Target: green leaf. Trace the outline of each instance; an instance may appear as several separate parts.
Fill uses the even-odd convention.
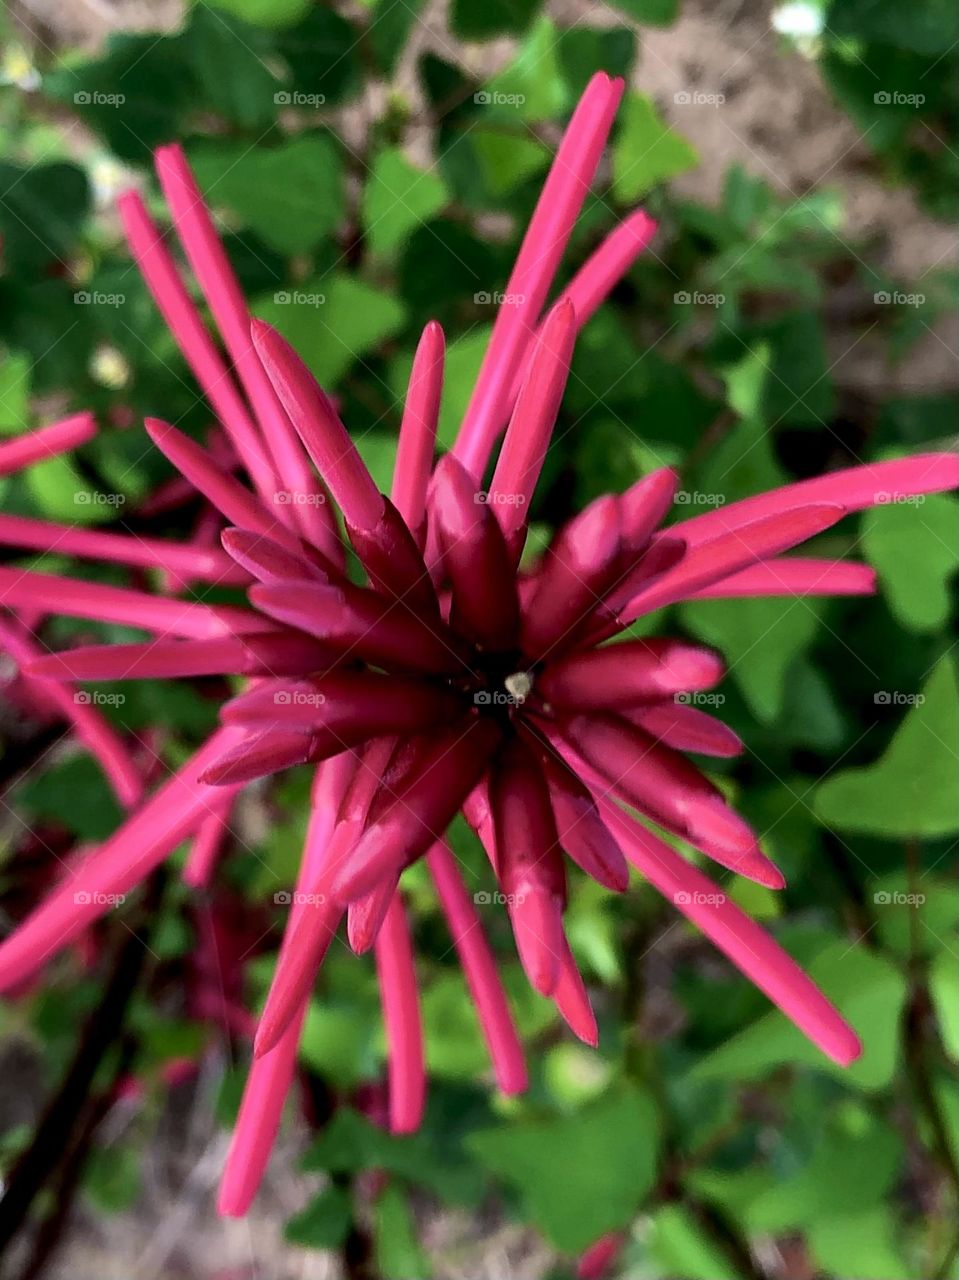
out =
[[[502,196],[510,192],[534,175],[546,169],[550,160],[550,153],[544,145],[529,138],[492,129],[477,127],[470,133],[469,139],[486,189],[495,196]]]
[[[290,69],[293,81],[286,81],[286,87],[310,98],[318,97],[325,109],[343,102],[360,90],[363,81],[357,27],[329,6],[313,3],[304,21],[278,33],[275,39],[275,51]]]
[[[946,1050],[952,1058],[959,1059],[959,974],[954,955],[949,947],[944,945],[935,958],[929,974],[929,988],[936,1011],[941,1037]]]
[[[900,971],[883,957],[843,938],[830,943],[807,965],[808,972],[860,1035],[864,1046],[863,1056],[848,1069],[832,1063],[778,1010],[771,1011],[700,1060],[691,1074],[695,1079],[750,1080],[761,1078],[780,1065],[809,1065],[834,1075],[851,1086],[871,1091],[886,1087],[894,1075],[899,1051],[899,1022],[907,985]]]
[[[611,5],[628,16],[642,23],[659,26],[667,26],[674,22],[678,14],[679,0],[611,0]]]
[[[538,7],[538,0],[484,0],[480,5],[473,0],[453,0],[450,22],[453,35],[466,40],[485,40],[500,34],[518,34],[528,26]]]
[[[406,1193],[400,1186],[389,1185],[381,1192],[374,1207],[375,1250],[379,1274],[394,1280],[427,1280],[432,1273],[428,1260],[417,1242],[415,1223]]]
[[[657,1209],[650,1217],[647,1248],[668,1275],[683,1276],[683,1280],[738,1280],[739,1273],[710,1239],[708,1235],[689,1210],[678,1204],[670,1204]]]
[[[562,30],[558,43],[559,62],[570,99],[575,100],[583,93],[596,67],[601,67],[612,76],[628,77],[636,59],[637,43],[635,34],[624,27],[601,29],[582,25]]]
[[[414,166],[398,147],[381,152],[374,161],[371,175],[363,193],[363,220],[370,247],[375,254],[387,255],[398,249],[407,239],[414,228],[426,222],[446,204],[449,198],[445,183],[435,170],[423,171]]]
[[[97,841],[107,838],[122,821],[122,811],[95,761],[87,755],[76,755],[48,766],[42,771],[34,770],[17,793],[18,806],[35,819],[59,822],[82,841]]]
[[[0,436],[16,436],[27,430],[30,424],[29,407],[31,362],[25,354],[12,353],[5,356],[0,363]]]
[[[406,317],[404,305],[391,294],[375,289],[352,275],[340,273],[306,284],[299,290],[274,295],[272,300],[261,299],[254,304],[255,313],[275,325],[301,355],[322,384],[333,387],[356,361],[376,350],[383,342],[403,327]]]
[[[213,7],[228,13],[244,22],[268,28],[282,28],[298,22],[304,18],[312,7],[312,0],[209,0]]]
[[[90,192],[86,174],[74,164],[62,163],[26,167],[0,160],[0,241],[6,273],[21,273],[26,277],[43,274],[55,267],[66,271],[82,225],[90,210]]]
[[[902,1142],[894,1130],[881,1122],[875,1122],[859,1134],[838,1123],[826,1130],[806,1163],[792,1176],[778,1178],[749,1204],[744,1215],[751,1232],[777,1234],[792,1228],[806,1227],[825,1217],[865,1212],[885,1195],[896,1181],[902,1156]]]
[[[83,1182],[84,1190],[100,1211],[109,1214],[131,1209],[139,1197],[142,1187],[142,1181],[140,1172],[141,1152],[131,1145],[112,1144],[109,1148],[96,1147],[90,1154],[84,1167]]]
[[[522,119],[533,123],[552,119],[563,112],[568,104],[567,92],[560,74],[558,59],[558,38],[556,28],[544,15],[536,23],[521,45],[514,60],[510,63],[489,82],[484,95],[486,109],[507,115],[515,111]]]
[[[808,1226],[806,1237],[813,1258],[822,1270],[836,1276],[855,1276],[857,1280],[901,1280],[910,1273],[910,1265],[894,1237],[892,1213],[886,1205],[877,1205],[857,1214],[845,1214],[840,1217],[824,1216]],[[859,1178],[858,1170],[853,1176]]]
[[[764,723],[773,723],[782,713],[792,663],[810,646],[817,632],[823,606],[816,600],[768,597],[725,600],[703,600],[686,602],[679,611],[682,622],[693,634],[719,649],[727,661],[730,675],[740,689],[753,714]]]
[[[559,1249],[570,1252],[583,1249],[603,1233],[623,1226],[654,1184],[660,1125],[655,1107],[649,1096],[632,1087],[608,1096],[571,1115],[552,1119],[517,1122],[471,1135],[467,1144],[486,1168],[516,1190],[526,1215]]]
[[[344,205],[340,160],[331,136],[323,131],[301,135],[274,148],[250,147],[245,143],[202,143],[189,151],[200,187],[213,206],[226,208],[278,253],[295,254],[306,252],[337,228],[343,215]]]
[[[857,41],[872,40],[930,55],[943,55],[952,49],[959,38],[959,16],[951,0],[924,0],[915,6],[905,6],[895,0],[834,0],[829,8],[826,23],[832,34],[850,37]]]
[[[814,808],[820,821],[839,830],[865,833],[889,839],[948,836],[959,832],[959,811],[955,791],[955,746],[959,732],[955,674],[951,661],[945,656],[936,666],[917,699],[900,724],[884,754],[872,765],[840,772],[822,783],[815,793]],[[877,703],[892,703],[894,691],[877,692]]]
[[[659,184],[687,171],[698,162],[698,154],[693,146],[667,126],[649,97],[631,91],[626,96],[620,111],[621,124],[613,149],[613,192],[617,201],[627,203],[641,198]]]
[[[374,1010],[367,1010],[355,1004],[341,1006],[311,1001],[309,1006],[299,1049],[299,1057],[307,1067],[342,1087],[350,1088],[375,1075],[379,1061],[374,1047],[378,1024]]]
[[[935,631],[944,626],[951,616],[953,595],[949,583],[958,566],[955,539],[959,502],[950,494],[932,494],[910,504],[887,504],[870,508],[863,514],[862,539],[866,557],[876,569],[891,610],[905,628],[920,633]]]
[[[402,4],[394,0],[377,0],[372,9],[369,31],[370,44],[382,69],[391,76],[423,7],[424,0],[403,0]]]
[[[343,1189],[331,1184],[322,1190],[305,1209],[288,1220],[284,1228],[284,1238],[291,1243],[314,1249],[335,1249],[344,1241],[350,1230],[352,1219],[352,1206],[349,1194]]]

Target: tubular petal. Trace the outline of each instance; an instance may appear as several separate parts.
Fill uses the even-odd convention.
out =
[[[683,837],[720,864],[769,888],[783,888],[784,881],[777,867],[759,850],[755,835],[742,818],[727,806],[719,790],[684,756],[659,743],[643,731],[616,717],[595,715],[575,717],[563,723],[560,731],[595,771],[606,780],[612,791],[668,830]]]
[[[340,901],[348,902],[369,892],[381,876],[399,871],[426,851],[442,834],[483,771],[500,735],[498,727],[489,720],[477,718],[460,723],[443,735],[429,734],[406,774],[387,795],[380,796],[366,828],[351,853],[334,874],[331,890]]]
[[[248,575],[217,549],[204,549],[148,537],[54,524],[26,517],[0,514],[0,541],[12,546],[163,571],[198,581],[226,585],[243,585],[249,581]]]
[[[526,1091],[528,1079],[523,1050],[500,978],[495,959],[486,940],[478,915],[456,866],[455,859],[445,838],[434,844],[427,856],[427,861],[480,1022],[498,1086],[503,1093],[509,1095]]]
[[[418,532],[425,518],[426,498],[431,472],[444,375],[445,341],[443,330],[437,322],[431,320],[423,330],[415,355],[408,385],[395,462],[391,496],[394,505],[411,531]]]
[[[703,538],[692,544],[687,541],[687,552],[678,565],[632,599],[620,615],[623,623],[631,622],[641,615],[687,597],[694,592],[753,564],[786,551],[837,523],[848,511],[837,504],[820,503],[781,509],[776,513],[735,521],[733,506],[721,509],[731,515],[723,530],[710,538]],[[677,530],[684,538],[688,527],[683,523]]]
[[[261,494],[271,498],[276,488],[276,480],[254,423],[182,280],[158,228],[148,214],[138,193],[130,190],[119,197],[117,206],[126,239],[141,274],[177,345]]]
[[[926,453],[884,462],[862,464],[791,484],[705,512],[682,522],[679,529],[692,546],[723,533],[734,523],[752,522],[804,504],[837,504],[851,512],[875,505],[894,502],[902,498],[953,489],[959,486],[959,455],[953,452]]]
[[[154,154],[157,175],[171,212],[173,224],[190,264],[210,307],[238,375],[258,419],[264,443],[271,456],[277,476],[291,493],[302,500],[288,505],[279,515],[293,527],[299,527],[309,540],[322,549],[335,547],[334,527],[324,508],[325,495],[318,485],[288,419],[250,342],[250,318],[243,295],[202,195],[179,145],[160,146]]]
[[[213,606],[158,597],[148,593],[110,585],[3,567],[0,571],[0,603],[8,607],[32,609],[75,617],[119,623],[144,630],[202,639],[221,635],[263,633],[270,629],[262,617],[251,611],[233,606]]]
[[[857,1036],[833,1006],[790,956],[760,927],[707,878],[611,800],[598,797],[601,812],[627,857],[637,869],[735,964],[826,1055],[841,1065],[848,1065],[861,1055],[861,1046]]]
[[[347,654],[376,664],[429,673],[459,671],[464,662],[454,640],[442,622],[429,623],[406,610],[402,605],[344,581],[336,587],[301,583],[273,583],[254,586],[249,593],[251,601],[271,617],[305,631],[342,649]]]
[[[772,596],[836,596],[873,594],[876,590],[876,572],[871,566],[854,562],[836,561],[806,557],[788,557],[760,561],[692,593],[690,598],[722,598]]]
[[[566,383],[576,334],[575,313],[572,302],[559,302],[549,313],[537,338],[526,377],[518,396],[494,472],[488,497],[507,540],[511,542],[520,534],[528,519],[528,510],[544,460]]]
[[[562,529],[547,552],[538,571],[536,589],[524,610],[522,636],[523,651],[539,659],[575,630],[584,617],[598,605],[615,578],[621,548],[619,510],[616,500],[609,495],[596,500]]]
[[[678,693],[709,689],[723,677],[725,667],[718,655],[704,647],[665,638],[651,638],[619,643],[574,654],[550,665],[537,681],[537,693],[544,701],[569,708],[615,710],[647,701],[660,700]]]
[[[510,389],[519,372],[531,335],[596,170],[624,87],[621,80],[612,80],[603,72],[593,75],[570,120],[530,220],[504,294],[514,301],[500,308],[483,362],[453,451],[470,475],[478,478],[483,473],[489,452],[506,416]]]
[[[141,798],[143,787],[142,777],[124,743],[110,724],[92,704],[83,701],[72,689],[42,683],[41,688],[42,696],[54,704],[58,710],[74,727],[78,736],[98,762],[123,807],[131,807]],[[0,649],[5,650],[19,666],[26,679],[32,683],[40,683],[34,668],[42,661],[39,648],[29,636],[28,632],[11,619],[0,617]]]
[[[151,440],[181,474],[218,510],[233,524],[255,533],[269,537],[294,554],[300,554],[299,540],[284,527],[278,516],[279,508],[275,503],[271,509],[258,500],[205,449],[173,426],[159,419],[146,418],[145,428]],[[275,496],[271,490],[270,501]]]
[[[210,760],[238,736],[235,730],[223,729],[216,731],[184,767],[177,771],[120,826],[115,834],[68,872],[67,878],[0,945],[0,990],[9,990],[47,962],[51,955],[69,944],[93,922],[117,904],[117,896],[128,893],[216,808],[227,799],[210,792],[198,779]]]
[[[38,657],[31,662],[29,674],[54,680],[114,680],[225,675],[229,674],[268,675],[298,674],[321,667],[329,657],[313,640],[299,633],[289,632],[260,636],[237,637],[229,636],[191,640],[154,640],[142,643],[85,646]]]
[[[96,424],[93,415],[88,412],[80,412],[14,439],[0,442],[0,476],[20,470],[33,464],[75,449],[90,440],[96,433]]]
[[[357,529],[374,528],[383,515],[384,500],[377,490],[349,435],[327,397],[298,355],[279,333],[265,322],[255,319],[250,324],[252,340],[268,378],[309,454],[349,523]]]
[[[698,708],[675,701],[669,701],[635,709],[625,717],[636,723],[648,733],[673,749],[726,758],[733,757],[742,753],[744,745],[738,735],[721,721]]]
[[[446,455],[437,466],[433,491],[433,510],[443,552],[443,562],[452,590],[451,624],[461,634],[490,650],[503,650],[515,643],[519,621],[519,611],[510,556],[498,523],[486,505],[478,502],[474,483],[452,455]]]
[[[376,967],[380,986],[388,1048],[390,1130],[397,1134],[411,1133],[419,1127],[424,1109],[426,1086],[422,1020],[417,990],[413,952],[405,911],[399,894],[394,894],[375,944]]]

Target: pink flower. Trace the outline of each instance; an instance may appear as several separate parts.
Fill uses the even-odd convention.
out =
[[[652,236],[655,226],[641,210],[623,221],[544,315],[547,294],[599,160],[623,86],[599,73],[574,113],[521,247],[455,448],[432,467],[444,358],[443,332],[428,324],[416,353],[405,406],[391,499],[380,495],[330,400],[278,332],[250,317],[201,195],[178,148],[160,149],[156,166],[177,234],[222,337],[226,359],[206,329],[161,237],[135,194],[122,198],[122,216],[135,258],[250,481],[249,487],[171,425],[148,422],[152,441],[227,520],[222,553],[7,520],[1,531],[9,543],[160,567],[183,578],[249,583],[248,607],[222,607],[12,569],[0,569],[0,601],[12,608],[111,619],[152,633],[149,642],[77,649],[32,661],[27,671],[54,681],[231,673],[250,682],[222,711],[220,729],[83,864],[84,902],[69,883],[53,894],[0,946],[0,982],[7,988],[38,968],[102,912],[107,896],[129,891],[185,837],[196,836],[192,879],[208,875],[230,801],[246,784],[294,765],[317,765],[306,848],[221,1192],[221,1211],[242,1214],[255,1192],[275,1134],[312,985],[343,914],[354,950],[375,950],[390,1043],[391,1127],[402,1132],[418,1124],[425,1096],[422,1033],[410,937],[398,881],[411,861],[426,858],[476,1003],[499,1086],[512,1093],[526,1084],[523,1056],[489,949],[444,832],[461,809],[490,855],[526,975],[585,1041],[596,1043],[596,1022],[563,929],[568,861],[615,892],[626,889],[630,863],[686,915],[833,1060],[849,1064],[861,1050],[854,1032],[789,955],[635,814],[639,813],[727,868],[774,889],[784,882],[747,824],[684,753],[733,756],[742,746],[730,729],[676,696],[711,688],[723,675],[722,661],[701,646],[667,638],[606,644],[637,618],[672,602],[708,596],[864,594],[875,588],[866,566],[782,554],[884,495],[922,494],[956,485],[957,459],[943,454],[852,468],[710,511],[663,530],[678,478],[666,469],[647,476],[625,493],[601,497],[563,528],[537,563],[520,568],[531,502],[566,382],[576,334]],[[365,572],[362,586],[345,573],[347,544]],[[489,487],[481,482],[498,437],[505,431]]]

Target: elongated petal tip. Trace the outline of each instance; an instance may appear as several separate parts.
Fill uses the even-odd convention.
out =
[[[829,1041],[823,1043],[821,1048],[839,1065],[847,1067],[860,1058],[863,1052],[863,1046],[861,1040],[852,1028],[847,1024],[843,1023],[842,1027],[837,1029]]]

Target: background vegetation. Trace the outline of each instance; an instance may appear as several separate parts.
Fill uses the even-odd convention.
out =
[[[0,491],[5,511],[187,535],[192,511],[148,519],[139,507],[169,473],[142,430],[143,415],[159,415],[203,437],[211,419],[124,249],[111,203],[124,184],[141,185],[160,214],[149,150],[180,137],[214,206],[253,309],[281,327],[336,396],[366,460],[386,487],[410,354],[426,319],[441,320],[450,346],[440,440],[451,442],[489,332],[493,309],[566,116],[593,69],[625,75],[631,83],[565,273],[637,202],[661,221],[653,246],[584,331],[534,517],[542,537],[573,509],[663,463],[680,467],[688,504],[717,503],[832,467],[946,444],[955,424],[954,280],[948,252],[903,274],[902,243],[948,235],[956,198],[956,11],[946,0],[833,0],[822,5],[679,7],[671,0],[542,6],[537,0],[387,0],[330,7],[299,0],[222,0],[148,18],[157,27],[91,41],[41,7],[10,10],[0,81],[0,433],[13,436],[68,410],[92,407],[102,431],[75,459],[41,464]],[[308,779],[294,775],[246,805],[214,893],[198,901],[170,873],[127,909],[150,944],[128,1018],[94,1083],[103,1108],[71,1170],[51,1156],[52,1197],[35,1211],[41,1239],[69,1238],[60,1256],[72,1277],[313,1276],[336,1264],[353,1276],[570,1275],[577,1255],[605,1232],[625,1233],[611,1274],[682,1280],[922,1280],[949,1276],[956,1260],[957,1132],[955,681],[952,664],[956,499],[938,496],[846,521],[819,548],[872,562],[883,588],[875,601],[702,601],[650,622],[716,644],[730,660],[721,714],[748,742],[747,756],[722,772],[790,882],[782,895],[731,880],[726,889],[807,964],[866,1040],[865,1058],[847,1073],[829,1066],[643,883],[617,901],[578,880],[570,907],[571,936],[601,1016],[599,1052],[574,1044],[545,1003],[526,992],[498,909],[483,909],[531,1049],[532,1089],[510,1104],[494,1096],[466,990],[425,880],[410,872],[432,1080],[424,1134],[393,1141],[377,1129],[385,1053],[371,965],[333,948],[303,1037],[301,1100],[250,1228],[213,1220],[213,1190],[249,1052],[205,1006],[201,955],[217,957],[232,999],[252,1009],[265,992],[283,920],[271,896],[291,883],[303,831]],[[0,720],[0,905],[12,924],[57,873],[53,855],[109,834],[121,816],[97,768],[52,726],[18,714],[13,697]],[[0,1014],[6,1079],[0,1168],[28,1146],[43,1100],[63,1079],[126,931],[122,916],[105,921],[89,954],[71,953]],[[125,703],[105,710],[129,733],[155,732],[165,760],[175,762],[214,724],[222,685],[124,685]],[[721,56],[740,30],[760,32],[767,76],[762,87],[742,82],[757,55]],[[51,645],[122,631],[59,619],[44,634]],[[811,102],[849,142],[815,161],[822,132]],[[750,134],[729,123],[742,96],[761,92]],[[457,850],[489,885],[468,832],[456,829]],[[789,147],[771,167],[764,130],[786,134]]]

